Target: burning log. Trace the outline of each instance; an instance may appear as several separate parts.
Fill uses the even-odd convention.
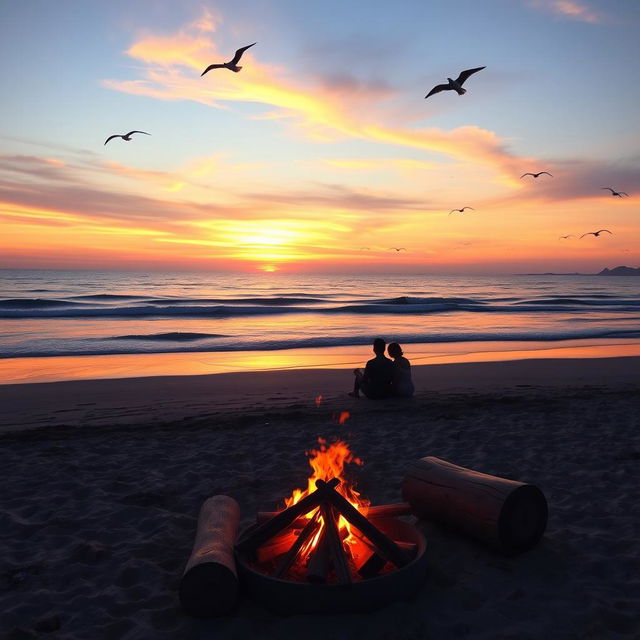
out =
[[[318,506],[322,499],[322,495],[319,491],[315,491],[285,510],[277,513],[272,519],[260,525],[249,534],[237,543],[236,548],[238,552],[245,553],[256,549],[272,538],[280,531],[287,526],[291,524],[299,517],[308,513]],[[336,477],[326,484],[333,488],[339,484],[339,480]]]
[[[316,533],[321,525],[319,519],[319,512],[317,512],[300,533],[295,542],[281,559],[274,573],[274,577],[278,578],[284,575],[288,570],[295,560],[304,544]]]
[[[375,519],[408,515],[412,515],[411,507],[407,502],[397,503],[383,505],[369,506],[366,517],[371,520]],[[257,524],[261,524],[268,521],[280,512],[258,512],[256,519]],[[308,520],[299,518],[294,522],[294,526],[302,527]]]
[[[325,536],[328,540],[330,550],[335,570],[340,584],[348,584],[352,581],[344,549],[343,543],[338,530],[337,517],[332,508],[327,503],[322,503],[320,508],[325,528]]]
[[[266,544],[255,550],[255,558],[260,564],[276,558],[281,555],[286,553],[290,548],[294,539],[294,534],[289,529],[284,534],[275,536]]]
[[[321,499],[327,501],[334,507],[375,546],[378,552],[398,567],[404,566],[411,561],[405,552],[366,518],[342,496],[334,490],[332,486],[322,480],[316,480],[317,492],[321,493]]]
[[[374,577],[380,572],[386,563],[386,560],[375,551],[371,551],[371,553],[358,569],[358,573],[361,577],[366,579]]]
[[[387,562],[386,558],[379,554],[371,543],[360,534],[356,532],[354,534],[358,539],[368,550],[368,554],[365,559],[360,565],[358,569],[358,574],[363,578],[372,578],[379,574]],[[417,544],[409,542],[394,540],[395,544],[409,555],[412,560],[417,552]]]
[[[211,617],[225,614],[235,605],[238,589],[238,582],[233,551],[240,515],[239,504],[232,498],[221,494],[210,498],[202,505],[199,515],[196,536],[192,552],[180,583],[179,596],[181,604],[185,611],[194,617]]]
[[[316,547],[310,556],[307,567],[307,580],[312,583],[325,583],[331,566],[331,551],[327,533],[327,529],[325,526],[321,533]]]
[[[405,475],[402,485],[402,497],[409,502],[414,513],[419,517],[452,526],[506,554],[511,555],[523,552],[531,548],[538,542],[545,530],[548,512],[546,500],[540,489],[533,485],[489,475],[461,467],[434,457],[425,457],[412,464]]]

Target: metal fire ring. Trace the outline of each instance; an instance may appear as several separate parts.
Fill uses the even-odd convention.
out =
[[[262,603],[273,611],[281,614],[361,612],[376,610],[393,602],[410,598],[418,589],[426,577],[426,539],[418,529],[409,523],[393,518],[375,519],[375,525],[392,539],[417,544],[417,552],[415,557],[410,563],[387,574],[354,582],[350,584],[311,584],[271,577],[253,569],[240,553],[236,553],[237,567],[240,579],[241,587],[252,599]],[[257,525],[251,525],[243,534],[249,533]]]

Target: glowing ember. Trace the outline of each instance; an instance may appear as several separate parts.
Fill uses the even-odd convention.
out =
[[[369,505],[369,501],[360,497],[359,492],[355,490],[348,480],[344,475],[344,464],[353,463],[362,466],[363,462],[352,454],[347,443],[341,440],[329,445],[326,440],[318,438],[319,448],[306,452],[309,456],[309,463],[313,470],[305,490],[295,489],[291,497],[284,500],[287,508],[297,503],[316,489],[315,483],[319,479],[326,481],[337,478],[341,481],[336,490],[366,517]],[[351,526],[345,518],[340,515],[338,523],[339,532],[344,544],[349,545],[356,545],[360,542],[351,532]],[[300,557],[305,558],[316,546],[325,524],[320,517],[322,525],[318,531],[302,549]],[[349,416],[348,412],[341,412],[341,425]],[[308,520],[315,515],[316,509],[305,516]]]
[[[319,408],[323,400],[323,396],[322,395],[318,395],[315,399],[316,408],[317,407]]]
[[[350,417],[350,413],[346,411],[342,411],[339,416],[338,421],[340,425],[344,424]]]

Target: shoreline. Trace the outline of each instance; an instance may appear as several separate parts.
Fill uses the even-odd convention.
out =
[[[589,386],[618,389],[637,388],[640,356],[596,358],[540,358],[478,362],[445,363],[412,366],[416,395],[409,400],[393,399],[378,402],[365,399],[355,400],[347,396],[353,379],[349,371],[342,369],[317,369],[238,372],[192,375],[97,379],[0,385],[0,434],[16,430],[46,428],[57,426],[85,426],[166,424],[176,421],[220,420],[239,415],[264,415],[270,412],[368,411],[373,412],[390,407],[410,408],[434,394],[468,394],[505,395],[515,390],[579,388]]]
[[[0,385],[82,380],[217,374],[222,373],[322,369],[338,369],[347,370],[362,366],[372,356],[370,346],[307,348],[265,351],[188,352],[143,354],[117,354],[90,356],[25,357],[0,359]],[[610,339],[554,341],[497,341],[450,343],[420,343],[403,345],[413,367],[428,364],[444,364],[548,358],[595,358],[640,356],[640,339],[614,340]]]

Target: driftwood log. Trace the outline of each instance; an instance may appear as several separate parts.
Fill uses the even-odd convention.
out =
[[[241,553],[246,553],[256,549],[271,539],[283,529],[293,523],[298,517],[303,516],[317,508],[323,497],[323,494],[317,490],[303,498],[297,503],[283,511],[279,512],[271,519],[259,525],[237,543],[236,550]],[[327,483],[332,488],[338,485],[340,480],[334,478]]]
[[[326,527],[322,531],[316,547],[311,554],[307,566],[307,580],[312,583],[316,584],[325,583],[331,567],[331,550]]]
[[[234,548],[240,516],[239,504],[232,498],[222,495],[216,495],[205,501],[200,510],[195,541],[191,555],[187,563],[179,588],[179,596],[181,604],[185,611],[195,617],[214,617],[228,613],[236,602],[238,590],[238,582],[234,557]]]
[[[405,502],[382,505],[369,506],[366,516],[369,520],[392,517],[408,515],[412,514],[410,505]],[[259,525],[268,521],[280,512],[274,511],[257,512],[256,521]],[[304,518],[299,518],[291,525],[301,527],[305,525],[308,519]]]
[[[345,553],[342,540],[338,528],[338,518],[332,507],[325,503],[323,503],[320,508],[325,530],[325,534],[328,540],[330,550],[334,568],[336,572],[339,584],[347,584],[351,582],[350,572]]]
[[[308,522],[302,530],[294,543],[279,561],[273,576],[279,578],[286,574],[286,573],[297,557],[304,544],[316,533],[321,525],[319,518],[319,512],[317,512]]]
[[[402,567],[410,562],[410,557],[355,508],[340,494],[335,491],[331,484],[320,479],[316,481],[317,492],[322,495],[322,499],[330,504],[352,525],[358,529],[375,547],[378,553],[389,560],[397,567]]]
[[[508,555],[513,555],[530,549],[539,541],[546,527],[548,512],[546,499],[540,489],[533,485],[489,475],[465,468],[434,457],[424,457],[410,466],[402,482],[402,496],[411,506],[413,512],[417,517],[442,523],[473,537]]]

